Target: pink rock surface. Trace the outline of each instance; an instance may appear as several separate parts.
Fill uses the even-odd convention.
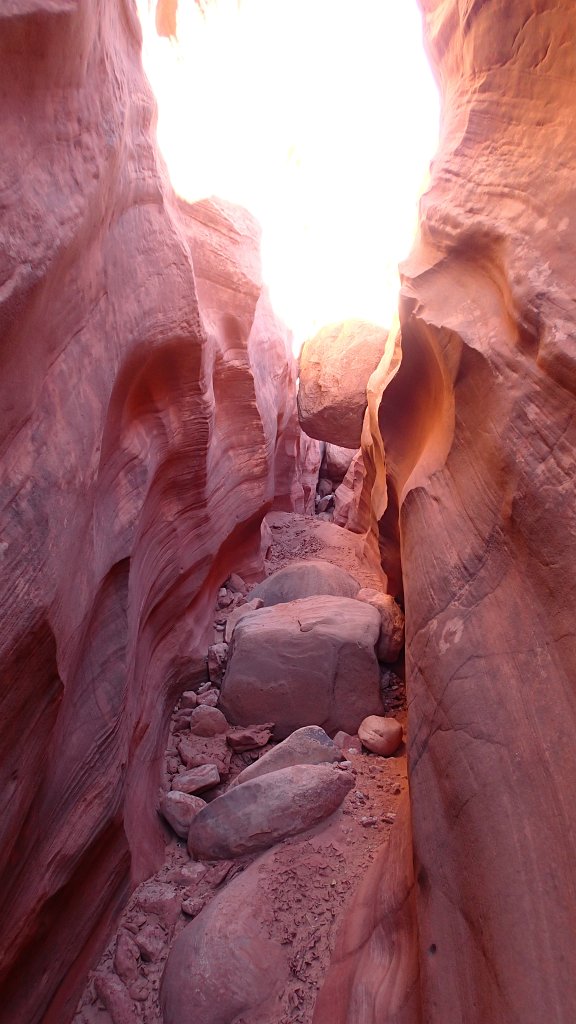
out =
[[[201,737],[213,737],[225,733],[228,728],[228,723],[222,712],[218,709],[209,705],[200,705],[192,711],[190,718],[190,730],[192,734]]]
[[[360,446],[362,425],[367,402],[366,389],[371,374],[376,368],[384,352],[388,333],[384,328],[359,320],[350,320],[325,327],[312,339],[304,343],[300,358],[298,402],[298,413],[302,429],[312,437],[351,449],[356,449]]]
[[[358,736],[363,746],[374,753],[384,756],[391,756],[397,751],[402,742],[403,734],[403,729],[401,724],[393,718],[378,716],[369,716],[360,723],[358,730]]]
[[[285,838],[308,830],[331,815],[340,805],[354,784],[354,778],[351,773],[329,764],[300,764],[273,771],[231,789],[205,808],[192,822],[188,838],[188,848],[191,855],[208,860],[234,857],[266,848]]]
[[[168,717],[180,691],[190,688],[191,657],[204,652],[218,585],[234,570],[251,579],[261,563],[260,520],[273,501],[276,480],[287,474],[285,500],[297,500],[299,444],[279,448],[278,422],[294,432],[294,396],[285,391],[295,372],[284,329],[268,315],[266,335],[251,336],[261,295],[257,229],[252,219],[231,206],[207,201],[194,208],[175,202],[155,147],[154,104],[140,63],[140,31],[133,3],[104,0],[96,4],[38,2],[4,9],[0,37],[3,181],[0,273],[2,550],[0,648],[2,678],[0,860],[2,919],[0,983],[6,1020],[62,1024],[70,1017],[85,976],[131,887],[154,870],[164,842],[155,809]]]
[[[275,738],[282,739],[303,725],[319,725],[328,732],[343,729],[354,732],[367,714],[383,711],[379,690],[379,670],[375,649],[380,631],[380,615],[372,606],[353,599],[322,595],[258,610],[240,621],[234,632],[229,661],[221,692],[221,706],[228,720],[235,724],[247,724],[259,721],[275,721]]]
[[[378,416],[385,460],[378,461],[376,435],[366,471],[376,510],[384,484],[388,507],[380,518],[380,542],[392,593],[403,582],[407,628],[408,751],[416,881],[417,928],[398,927],[396,949],[415,944],[420,964],[422,1008],[407,1019],[429,1023],[576,1020],[573,808],[576,800],[574,673],[576,664],[574,567],[576,563],[574,482],[576,362],[572,225],[576,214],[575,192],[573,5],[565,0],[461,3],[423,0],[427,43],[443,93],[442,133],[427,192],[420,201],[420,231],[413,253],[402,269],[401,362],[383,394]],[[393,1017],[391,990],[383,1007],[375,994],[385,991],[386,957],[364,959],[370,931],[351,955],[357,965],[347,993],[327,1000],[325,1020],[355,1022],[360,1001],[368,1024]],[[389,867],[382,865],[381,885],[385,886]]]

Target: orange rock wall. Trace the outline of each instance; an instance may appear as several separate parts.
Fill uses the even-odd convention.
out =
[[[401,578],[405,594],[409,757],[415,873],[413,940],[419,952],[421,1010],[413,1009],[411,1022],[570,1022],[576,1019],[576,896],[574,807],[576,799],[575,723],[576,516],[574,510],[576,347],[573,232],[576,221],[575,51],[576,12],[569,0],[488,0],[473,2],[423,0],[425,35],[443,94],[442,133],[429,188],[421,202],[419,236],[403,271],[400,322],[401,365],[382,395],[378,416],[386,465],[365,452],[367,488],[387,475],[387,509],[380,518],[378,492],[371,506],[378,514],[383,563],[390,579]],[[374,989],[379,966],[358,954],[355,973],[347,962],[348,989],[344,996],[328,980],[346,1023],[395,1021],[392,1003],[376,1012],[361,995]],[[375,902],[382,881],[373,881]]]
[[[154,145],[154,104],[141,67],[139,25],[130,0],[27,0],[0,13],[0,77],[2,88],[0,267],[1,537],[0,898],[3,927],[0,942],[0,1021],[61,1024],[69,1018],[88,969],[131,886],[153,871],[163,844],[156,812],[159,771],[169,713],[186,680],[188,660],[205,642],[216,589],[232,569],[253,576],[260,560],[260,521],[280,489],[284,506],[303,511],[313,465],[304,484],[298,465],[300,440],[295,427],[294,370],[286,331],[273,316],[260,279],[257,226],[244,212],[210,201],[187,209],[176,203]]]

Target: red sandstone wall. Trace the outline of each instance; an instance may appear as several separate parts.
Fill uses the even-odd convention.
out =
[[[286,455],[281,440],[294,421],[295,398],[286,392],[295,375],[285,333],[267,306],[266,330],[254,334],[265,297],[261,286],[256,225],[245,213],[215,202],[183,209],[172,195],[154,145],[154,105],[140,65],[140,28],[129,0],[32,0],[8,5],[0,15],[0,72],[2,103],[0,261],[1,543],[0,886],[0,1021],[60,1024],[70,1017],[83,976],[131,885],[152,871],[161,845],[155,809],[159,763],[169,711],[186,678],[186,660],[203,641],[216,588],[231,569],[253,573],[258,564],[260,519],[274,499],[276,475],[299,511],[305,490],[293,454]]]
[[[331,976],[332,1022],[421,1021],[427,1024],[507,1022],[571,1024],[576,1018],[575,727],[576,516],[574,499],[576,354],[574,226],[576,219],[575,50],[576,12],[570,0],[489,0],[470,2],[423,0],[426,37],[443,93],[442,135],[429,189],[421,203],[419,238],[404,268],[401,313],[402,364],[383,395],[379,417],[388,477],[388,508],[380,526],[386,570],[402,568],[405,597],[410,776],[416,885],[413,936],[419,950],[422,1008],[398,1019],[399,994],[382,1009],[363,996],[378,988],[378,965],[360,955],[344,996]],[[410,953],[397,946],[407,966],[403,976],[411,980]],[[325,992],[316,1020],[323,1023],[330,993]],[[398,870],[397,850],[383,872]],[[373,880],[374,902],[384,881]]]

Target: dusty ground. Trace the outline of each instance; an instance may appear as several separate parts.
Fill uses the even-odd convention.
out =
[[[379,847],[387,841],[401,796],[407,785],[404,746],[396,756],[386,759],[367,752],[347,754],[356,774],[356,784],[339,811],[311,833],[280,842],[270,854],[263,856],[259,884],[269,910],[266,922],[267,933],[289,951],[290,979],[284,991],[277,1024],[310,1024],[317,991],[330,959],[337,931],[342,924],[356,888]],[[201,864],[189,860],[185,842],[173,836],[167,837],[165,862],[159,872],[136,889],[115,934],[91,977],[76,1015],[75,1024],[160,1024],[161,1020],[157,996],[163,965],[172,941],[209,900],[258,857]],[[279,512],[268,517],[273,539],[266,568],[269,573],[298,558],[323,558],[350,571],[364,587],[379,584],[378,570],[360,562],[357,537],[316,520]],[[124,1016],[118,1011],[108,1012],[95,992],[119,974],[123,978],[133,1003]],[[404,695],[402,683],[393,676],[387,680],[388,710],[404,723]],[[233,755],[232,777],[258,754]]]

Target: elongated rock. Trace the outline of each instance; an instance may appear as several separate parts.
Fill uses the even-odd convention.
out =
[[[344,759],[341,751],[323,729],[317,726],[307,726],[293,732],[289,737],[267,752],[255,762],[243,770],[233,782],[232,786],[238,785],[263,776],[271,772],[296,765],[309,764],[333,763]]]
[[[280,840],[311,828],[330,815],[338,808],[355,783],[352,774],[332,766],[322,764],[294,766],[270,773],[229,790],[198,814],[192,824],[188,839],[189,852],[199,858],[214,859],[228,858],[265,848]]]

